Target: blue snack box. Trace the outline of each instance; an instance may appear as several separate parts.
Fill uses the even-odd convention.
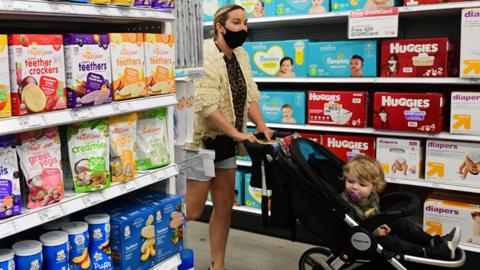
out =
[[[300,124],[304,124],[305,122],[306,103],[305,96],[305,92],[288,92],[266,91],[261,91],[261,98],[259,104],[263,117],[267,123],[277,123]]]
[[[249,55],[252,71],[254,77],[306,77],[307,73],[307,58],[308,60],[307,50],[308,40],[302,40],[277,41],[259,42],[245,42],[243,46]],[[285,65],[284,72],[281,68],[281,63]]]
[[[276,7],[276,14],[280,16],[283,15],[292,15],[313,14],[323,14],[329,12],[330,8],[330,0],[277,0]]]
[[[275,16],[276,14],[276,1],[278,0],[231,0],[232,3],[242,6],[245,10],[249,18],[257,18],[262,17]]]
[[[239,206],[244,205],[244,175],[242,171],[238,170],[237,170],[236,174],[235,189],[235,199],[234,204],[235,206]]]
[[[331,0],[331,11],[340,11],[359,10],[368,9],[383,8],[387,8],[392,7],[398,5],[396,0]]]
[[[327,42],[311,42],[308,46],[309,61],[308,76],[315,77],[375,77],[377,74],[377,41],[349,41]]]
[[[204,22],[213,21],[214,17],[215,14],[218,9],[224,5],[229,3],[229,0],[201,0],[202,12],[203,20]]]

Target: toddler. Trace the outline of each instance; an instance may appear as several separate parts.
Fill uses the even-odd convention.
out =
[[[357,55],[353,55],[350,61],[351,75],[353,77],[362,77],[362,71],[364,59],[361,56]]]
[[[374,232],[378,242],[387,250],[401,253],[409,255],[444,260],[453,260],[455,257],[455,252],[461,237],[461,232],[459,227],[455,227],[452,231],[442,237],[438,236],[432,236],[426,233],[417,225],[405,218],[402,218],[379,226]],[[345,182],[345,189],[341,195],[352,207],[359,218],[364,219],[379,213],[380,209],[378,192],[382,191],[386,184],[383,171],[380,164],[374,159],[365,155],[358,155],[348,162],[343,169],[343,178]]]
[[[295,77],[295,73],[292,70],[293,64],[294,66],[293,60],[292,58],[287,56],[287,57],[282,58],[280,61],[280,70],[278,73],[278,77],[284,77],[291,78]]]
[[[296,120],[292,117],[293,111],[293,109],[291,105],[289,104],[284,104],[281,108],[283,118],[282,119],[282,123],[296,124]]]

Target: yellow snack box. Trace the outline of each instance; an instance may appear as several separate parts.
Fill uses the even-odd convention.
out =
[[[10,97],[9,64],[8,43],[8,39],[7,35],[0,35],[0,118],[11,117],[11,101]]]
[[[115,182],[126,182],[131,180],[137,176],[137,169],[135,161],[135,150],[137,117],[136,113],[122,115],[113,117],[108,119],[110,138],[110,162],[112,181]]]
[[[145,60],[145,82],[148,95],[153,95],[166,94],[175,92],[175,48],[174,50],[175,36],[172,34],[156,34],[146,33],[144,36]]]

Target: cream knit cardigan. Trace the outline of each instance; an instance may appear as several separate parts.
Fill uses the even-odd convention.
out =
[[[218,50],[212,38],[204,41],[203,47],[204,55],[204,77],[194,80],[195,88],[195,104],[194,108],[195,112],[194,132],[193,143],[187,148],[194,149],[203,148],[201,138],[205,137],[209,137],[213,138],[221,133],[207,127],[206,119],[213,111],[218,110],[223,113],[227,120],[233,124],[235,123],[235,117],[231,91],[226,64],[224,58],[224,54]],[[248,53],[241,47],[239,47],[233,50],[240,66],[246,82],[247,88],[247,97],[245,106],[243,126],[243,132],[245,132],[247,120],[249,103],[260,99],[260,93],[256,84],[253,79]]]

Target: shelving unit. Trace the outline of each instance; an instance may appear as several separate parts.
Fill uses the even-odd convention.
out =
[[[443,85],[476,85],[480,84],[480,79],[468,79],[448,77],[449,78],[398,78],[374,77],[370,78],[364,77],[358,77],[354,78],[346,77],[317,77],[295,78],[286,78],[264,77],[258,77],[254,79],[256,83],[265,83],[282,84],[286,83],[291,84],[318,83],[345,84],[400,84]]]
[[[149,269],[152,270],[176,270],[179,265],[181,264],[181,260],[180,255],[177,254],[167,259],[161,263]]]

